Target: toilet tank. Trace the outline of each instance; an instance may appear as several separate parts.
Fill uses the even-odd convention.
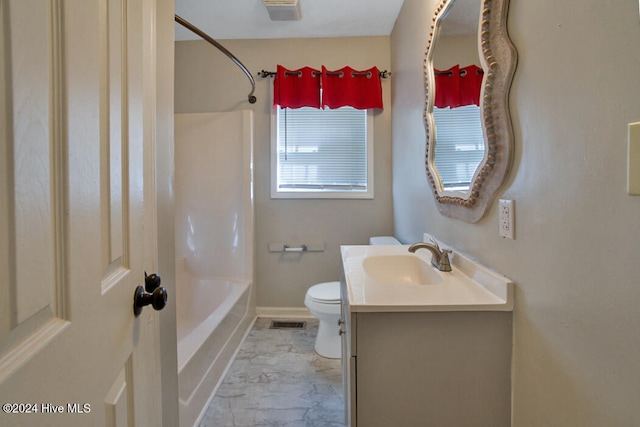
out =
[[[395,237],[391,236],[373,236],[375,237],[370,237],[369,245],[399,245],[401,244]]]

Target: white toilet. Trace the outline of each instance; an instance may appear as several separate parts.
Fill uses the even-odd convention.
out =
[[[335,281],[317,284],[310,287],[305,296],[305,305],[313,316],[319,320],[319,325],[314,349],[319,355],[329,358],[341,358],[341,342],[338,321],[340,317],[340,282]]]
[[[341,358],[341,338],[339,334],[340,328],[338,324],[340,317],[340,282],[335,281],[317,284],[312,286],[308,289],[305,298],[305,305],[313,316],[319,320],[319,325],[314,350],[320,355],[327,358]],[[400,242],[393,237],[389,236],[377,236],[370,238],[370,245],[385,245],[400,244]]]

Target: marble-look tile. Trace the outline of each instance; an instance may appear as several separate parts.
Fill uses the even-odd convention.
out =
[[[327,359],[318,355],[313,349],[317,330],[317,321],[309,319],[305,330],[269,329],[271,319],[257,319],[201,421],[200,427],[250,427],[267,426],[296,427],[335,427],[344,426],[344,407],[340,360]]]

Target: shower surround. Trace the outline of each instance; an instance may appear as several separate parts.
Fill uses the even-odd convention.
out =
[[[223,376],[241,341],[255,319],[253,280],[254,231],[253,227],[252,162],[253,117],[251,111],[244,110],[222,113],[188,113],[175,115],[175,190],[176,286],[180,421],[180,427],[194,426]]]

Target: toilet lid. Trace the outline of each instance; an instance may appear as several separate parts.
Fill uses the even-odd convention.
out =
[[[325,282],[327,283],[322,283],[312,286],[307,292],[308,297],[314,300],[327,303],[340,301],[340,282]]]

